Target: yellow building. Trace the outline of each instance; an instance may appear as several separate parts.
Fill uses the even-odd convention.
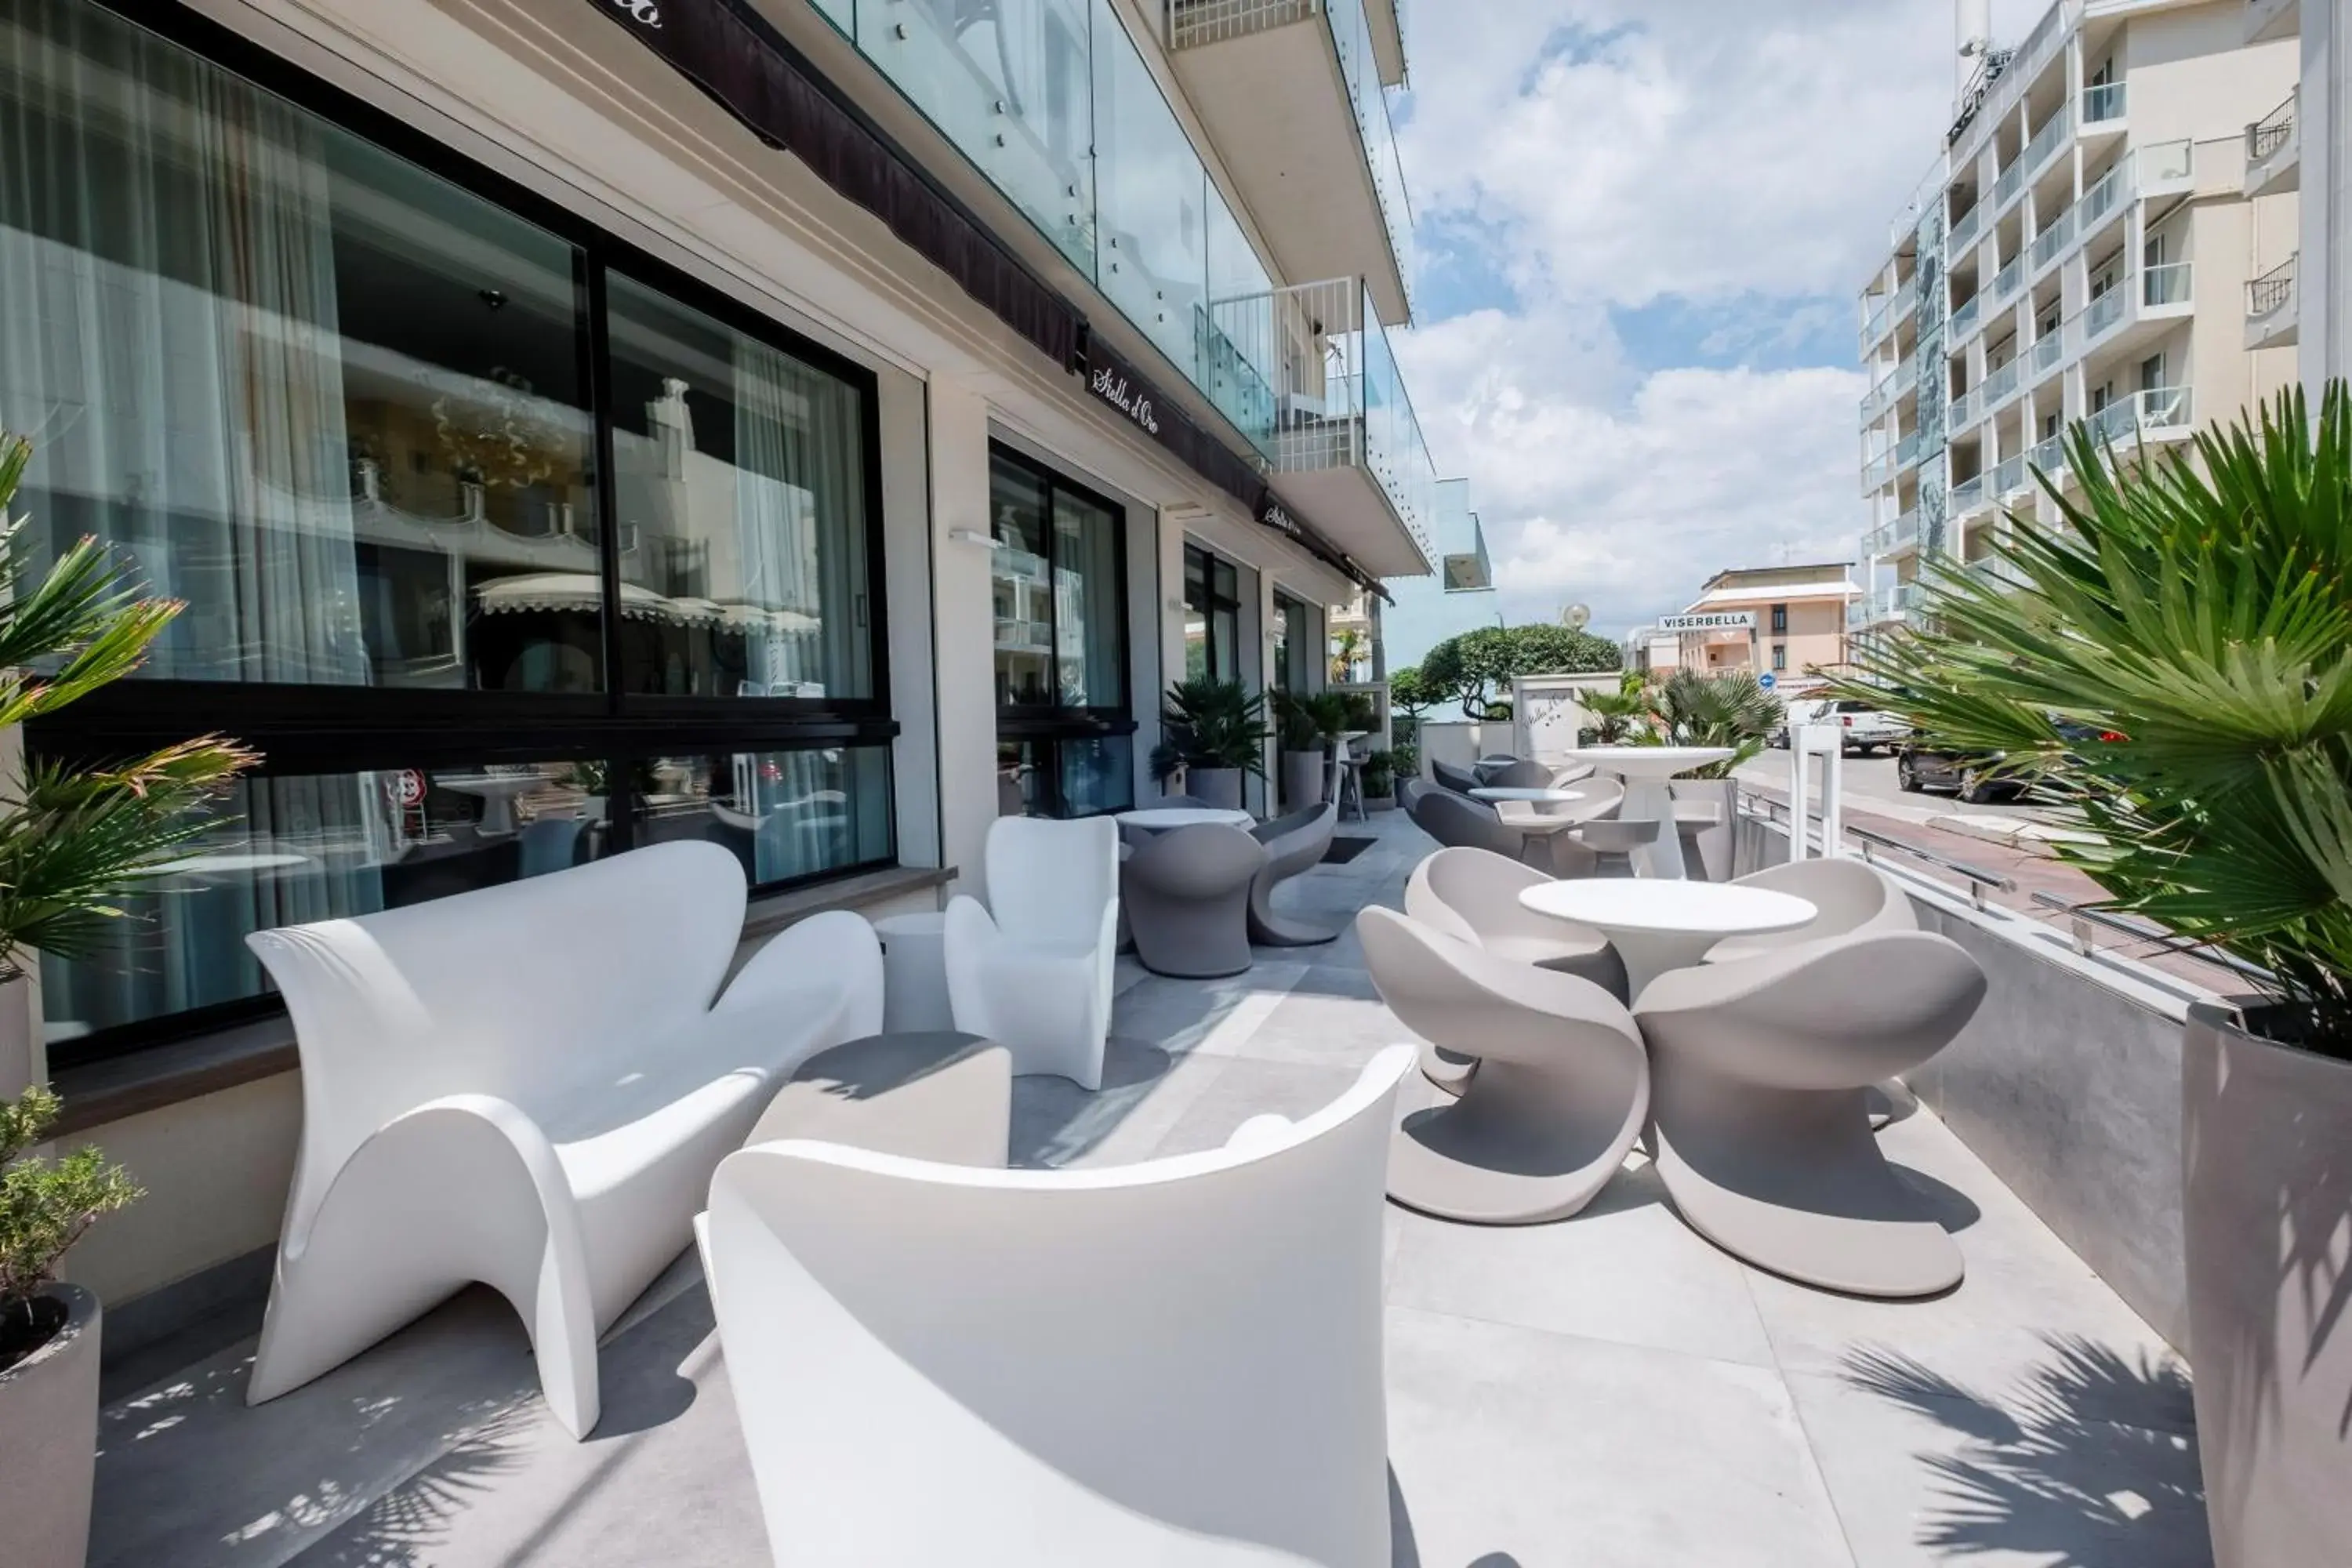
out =
[[[1773,675],[1779,689],[1803,689],[1823,672],[1842,669],[1845,663],[1847,605],[1862,592],[1852,581],[1848,562],[1725,570],[1709,578],[1698,597],[1680,614],[1661,618],[1656,630],[1677,638],[1675,666],[1716,673],[1740,671]]]

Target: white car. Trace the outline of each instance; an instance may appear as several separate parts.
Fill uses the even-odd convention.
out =
[[[1839,700],[1826,705],[1829,710],[1815,718],[1814,722],[1833,722],[1843,730],[1842,751],[1847,755],[1866,755],[1882,749],[1890,751],[1912,733],[1912,726],[1906,721],[1855,700]]]

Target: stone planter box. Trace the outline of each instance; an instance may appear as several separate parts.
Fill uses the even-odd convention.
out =
[[[99,1413],[100,1310],[97,1296],[81,1287],[58,1282],[43,1294],[65,1306],[67,1319],[45,1344],[0,1375],[0,1526],[11,1568],[83,1568],[89,1541]]]

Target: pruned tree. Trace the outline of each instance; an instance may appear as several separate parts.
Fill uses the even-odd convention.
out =
[[[1620,667],[1620,649],[1612,642],[1589,633],[1556,625],[1481,628],[1446,639],[1433,647],[1416,668],[1422,689],[1438,694],[1433,700],[1458,700],[1467,717],[1482,722],[1506,713],[1512,679],[1521,676],[1613,671]]]

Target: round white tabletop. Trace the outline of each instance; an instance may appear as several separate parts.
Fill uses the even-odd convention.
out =
[[[433,779],[434,787],[473,795],[485,801],[484,812],[477,829],[484,835],[509,835],[518,830],[513,803],[516,797],[542,786],[547,781],[537,774],[520,775],[488,775],[457,778],[439,777]]]
[[[1535,885],[1520,891],[1519,902],[1529,910],[1597,929],[1611,939],[1627,970],[1629,997],[1636,1000],[1650,981],[1670,970],[1696,963],[1715,943],[1729,936],[1769,933],[1797,929],[1817,917],[1818,908],[1808,900],[1766,889],[1683,880],[1588,878]]]
[[[1467,792],[1475,798],[1491,802],[1517,802],[1541,804],[1570,804],[1590,798],[1592,792],[1584,790],[1524,786],[1479,786]]]
[[[310,857],[298,853],[278,852],[270,853],[198,853],[151,866],[147,874],[162,878],[190,879],[246,874],[258,871],[274,870],[310,863]]]
[[[1246,811],[1197,807],[1157,807],[1134,810],[1119,814],[1116,819],[1119,825],[1152,831],[1162,831],[1200,825],[1220,825],[1246,829],[1255,825],[1255,818]]]
[[[1622,778],[1626,793],[1616,816],[1627,821],[1655,820],[1663,825],[1655,841],[1633,850],[1633,864],[1652,879],[1681,879],[1685,875],[1685,862],[1669,783],[1673,776],[1731,758],[1737,753],[1728,747],[1601,746],[1576,749],[1566,755]]]

